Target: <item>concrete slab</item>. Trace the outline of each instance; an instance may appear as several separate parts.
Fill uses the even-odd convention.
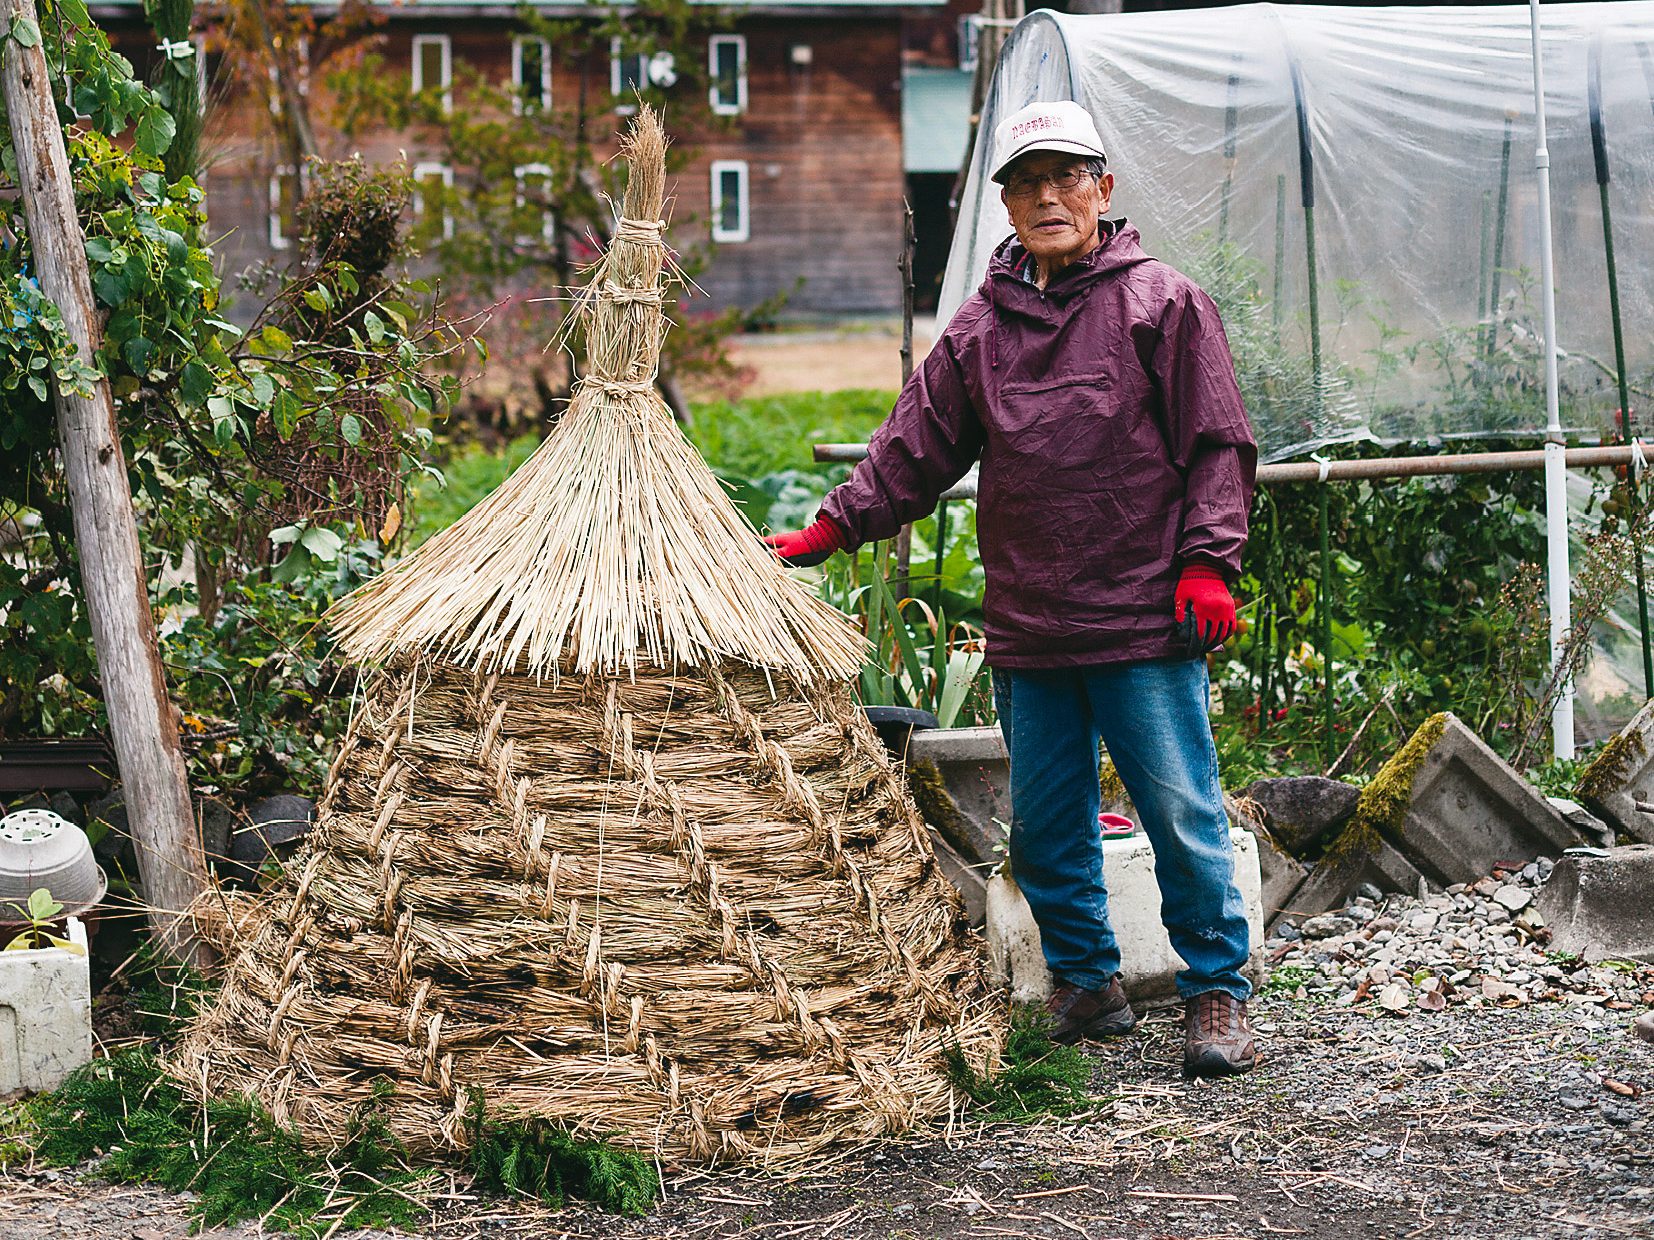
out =
[[[81,949],[78,954],[59,948],[0,952],[0,1098],[17,1091],[42,1092],[54,1089],[75,1069],[92,1060],[91,996],[86,932],[79,918],[68,918],[68,939]]]
[[[1362,883],[1369,883],[1383,891],[1417,895],[1421,884],[1429,882],[1416,866],[1381,837],[1372,837],[1363,848],[1353,837],[1346,846],[1342,840],[1316,865],[1269,922],[1270,931],[1282,918],[1302,918],[1344,907]]]
[[[1109,893],[1110,920],[1122,951],[1122,982],[1134,1003],[1148,1007],[1177,1002],[1174,977],[1185,965],[1173,950],[1160,918],[1161,895],[1155,878],[1153,850],[1145,836],[1103,841],[1105,883]],[[1048,996],[1053,985],[1039,945],[1039,933],[1020,890],[1010,878],[998,872],[987,883],[987,932],[990,976],[999,984],[1010,984],[1013,1002],[1038,1002]],[[1237,881],[1246,904],[1253,946],[1247,974],[1256,985],[1262,979],[1263,912],[1257,842],[1250,832],[1238,829],[1231,831]]]
[[[1654,814],[1638,809],[1639,803],[1654,807],[1654,700],[1650,700],[1632,719],[1620,733],[1606,744],[1582,776],[1576,790],[1577,797],[1607,821],[1616,830],[1639,842],[1654,843]]]
[[[1265,818],[1265,823],[1278,847],[1296,856],[1304,856],[1353,816],[1360,798],[1360,790],[1352,785],[1318,776],[1301,776],[1259,780],[1246,789],[1243,795],[1261,805]]]
[[[1588,842],[1541,794],[1452,714],[1439,715],[1426,722],[1363,791],[1356,816],[1346,831],[1368,836],[1379,833],[1432,881],[1444,886],[1483,878],[1499,864],[1523,863],[1542,855],[1553,856]]]
[[[1654,918],[1649,911],[1650,892],[1654,892],[1654,844],[1636,844],[1585,853],[1564,854],[1533,902],[1552,933],[1549,950],[1579,954],[1592,961],[1629,958],[1654,962]]]

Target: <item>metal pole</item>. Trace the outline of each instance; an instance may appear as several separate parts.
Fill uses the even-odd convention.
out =
[[[1225,118],[1225,142],[1224,146],[1225,174],[1220,199],[1220,214],[1218,240],[1220,257],[1224,252],[1228,239],[1229,220],[1232,197],[1232,184],[1236,158],[1237,98],[1239,75],[1232,72],[1228,77],[1228,91]]]
[[[1440,455],[1332,461],[1325,465],[1327,481],[1373,480],[1426,476],[1449,476],[1528,471],[1544,468],[1546,455],[1541,449],[1477,453],[1452,453]],[[1569,468],[1616,468],[1633,464],[1634,448],[1624,445],[1567,448],[1564,459]],[[1300,483],[1320,480],[1323,466],[1315,460],[1258,465],[1255,480],[1262,485]],[[867,456],[866,443],[822,443],[813,446],[813,460],[824,463],[853,463]],[[975,480],[968,475],[944,494],[950,499],[976,498]]]
[[[1277,183],[1274,277],[1272,309],[1272,324],[1278,336],[1282,318],[1286,208],[1286,176],[1278,173]]]
[[[1491,190],[1484,190],[1482,198],[1480,262],[1478,286],[1476,356],[1479,360],[1485,356],[1489,319],[1488,289],[1492,219]]]
[[[1560,421],[1557,364],[1557,342],[1551,204],[1539,0],[1530,0],[1530,15],[1536,135],[1535,166],[1538,201],[1547,423],[1545,476],[1552,663],[1554,670],[1564,655],[1563,645],[1571,624],[1570,572],[1567,526],[1565,450]],[[1556,759],[1571,759],[1575,755],[1572,681],[1562,683],[1552,715],[1553,754]]]
[[[1588,104],[1594,161],[1601,205],[1609,303],[1614,344],[1622,439],[1628,443],[1634,437],[1623,336],[1621,308],[1614,245],[1609,186],[1610,174],[1603,116],[1601,80],[1602,37],[1599,31],[1588,50]],[[1627,475],[1627,493],[1630,499],[1630,525],[1632,533],[1646,697],[1654,698],[1654,654],[1649,627],[1648,602],[1640,524],[1642,499],[1637,475],[1633,469]]]
[[[1509,200],[1509,172],[1514,116],[1507,112],[1501,151],[1501,170],[1498,203],[1495,223],[1493,256],[1490,276],[1489,321],[1486,337],[1485,352],[1486,363],[1490,368],[1496,346],[1497,328],[1500,300],[1500,287]]]
[[[914,215],[911,203],[904,198],[904,225],[903,244],[898,264],[903,290],[903,314],[900,352],[902,383],[904,389],[913,371],[913,329],[915,298],[913,265],[916,246]],[[911,554],[913,529],[910,523],[902,525],[896,540],[897,581],[893,593],[898,600],[906,599],[911,593]]]
[[[1315,233],[1313,154],[1300,66],[1296,58],[1289,53],[1289,66],[1296,111],[1300,162],[1301,203],[1304,216],[1312,365],[1312,377],[1318,432],[1323,396],[1323,365],[1318,297],[1318,278]],[[1330,568],[1328,499],[1323,479],[1318,506],[1320,561],[1318,596],[1323,672],[1323,741],[1328,766],[1334,758],[1333,720],[1334,702],[1331,638],[1332,580]]]

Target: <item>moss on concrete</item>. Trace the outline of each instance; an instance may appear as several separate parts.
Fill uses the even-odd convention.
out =
[[[1374,852],[1385,834],[1400,834],[1411,801],[1413,785],[1420,766],[1442,737],[1451,714],[1443,711],[1427,719],[1363,790],[1352,820],[1327,852],[1327,860],[1340,860],[1356,852]]]
[[[1582,801],[1599,801],[1610,795],[1623,784],[1634,768],[1646,755],[1646,745],[1642,726],[1645,721],[1640,711],[1631,725],[1605,743],[1602,749],[1582,774],[1575,788],[1575,796]]]
[[[938,765],[929,759],[909,759],[906,768],[909,786],[922,817],[952,846],[967,858],[974,855],[975,849],[969,825],[948,790]]]

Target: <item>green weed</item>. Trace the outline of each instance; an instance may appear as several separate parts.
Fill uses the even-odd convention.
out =
[[[202,1228],[249,1219],[314,1240],[341,1229],[416,1226],[429,1216],[425,1190],[438,1173],[414,1165],[384,1118],[393,1091],[389,1080],[376,1082],[371,1099],[353,1115],[344,1145],[329,1155],[304,1147],[295,1129],[278,1123],[259,1103],[244,1097],[196,1102],[167,1077],[152,1052],[138,1047],[95,1062],[75,1073],[53,1094],[0,1115],[0,1164],[32,1154],[48,1166],[75,1166],[97,1158],[96,1175],[113,1183],[154,1183],[172,1191],[196,1193],[193,1216]],[[483,1192],[538,1198],[558,1206],[579,1197],[606,1209],[637,1214],[653,1203],[658,1186],[654,1169],[640,1158],[596,1143],[576,1141],[550,1127],[484,1123],[480,1100],[473,1109],[469,1166]]]
[[[1070,1115],[1084,1108],[1090,1101],[1091,1066],[1077,1047],[1056,1044],[1049,1040],[1049,1018],[1041,1009],[1024,1006],[1013,1010],[1008,1038],[997,1073],[983,1074],[973,1069],[957,1046],[947,1051],[946,1067],[949,1080],[992,1120],[1024,1121],[1051,1115]]]
[[[1261,989],[1261,996],[1284,995],[1293,995],[1299,987],[1306,985],[1316,977],[1315,970],[1299,965],[1285,965],[1273,971]]]
[[[572,1197],[587,1200],[605,1211],[641,1216],[654,1204],[660,1185],[655,1167],[642,1156],[597,1142],[583,1141],[540,1121],[487,1122],[482,1094],[474,1092],[467,1120],[470,1130],[469,1167],[480,1190],[507,1196],[533,1197],[559,1207]]]

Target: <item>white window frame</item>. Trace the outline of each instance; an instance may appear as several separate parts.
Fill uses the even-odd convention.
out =
[[[635,111],[636,103],[628,102],[624,94],[625,87],[623,82],[622,64],[625,59],[636,59],[638,63],[638,86],[646,90],[649,85],[648,66],[649,54],[643,51],[623,52],[621,38],[616,36],[611,38],[610,61],[611,96],[621,100],[615,107],[616,114],[629,115]]]
[[[415,34],[411,43],[411,94],[418,95],[434,87],[440,87],[443,113],[449,113],[452,109],[452,56],[451,37],[446,34]],[[441,82],[434,84],[424,82],[422,48],[428,45],[435,45],[441,47]]]
[[[514,169],[514,178],[516,189],[515,202],[518,210],[526,206],[525,183],[527,178],[533,176],[544,177],[549,192],[552,170],[548,164],[540,162],[517,165]],[[548,244],[552,242],[555,229],[555,221],[549,204],[542,210],[542,224],[538,241]],[[536,239],[529,234],[518,234],[518,244],[533,244]]]
[[[412,175],[413,183],[412,203],[414,210],[416,225],[424,220],[425,212],[424,198],[420,188],[423,181],[435,177],[440,179],[445,190],[453,189],[454,174],[451,166],[436,161],[426,161],[415,164]],[[445,202],[443,208],[442,236],[446,240],[454,236],[454,219]]]
[[[710,36],[708,43],[708,99],[713,112],[718,115],[732,116],[745,114],[748,102],[747,49],[745,36],[740,34],[719,34]],[[721,100],[718,88],[718,52],[721,45],[734,45],[737,54],[736,100],[732,103]]]
[[[711,163],[711,195],[712,241],[720,243],[748,242],[750,235],[749,168],[746,160],[716,160]],[[722,226],[723,206],[721,187],[723,174],[734,171],[738,176],[738,228],[726,229]]]
[[[541,58],[540,73],[541,101],[538,108],[543,111],[550,109],[552,97],[552,79],[551,50],[549,40],[533,35],[520,35],[513,38],[512,52],[513,110],[516,115],[523,114],[525,107],[523,74],[524,70],[523,48],[530,43],[539,45]]]
[[[957,52],[958,68],[967,71],[975,71],[979,57],[982,14],[960,14],[957,23]]]
[[[281,183],[284,177],[295,178],[295,210],[303,192],[303,176],[293,164],[280,164],[275,166],[269,178],[268,187],[268,237],[270,248],[276,251],[286,251],[293,247],[296,237],[289,237],[282,231],[281,208]]]

